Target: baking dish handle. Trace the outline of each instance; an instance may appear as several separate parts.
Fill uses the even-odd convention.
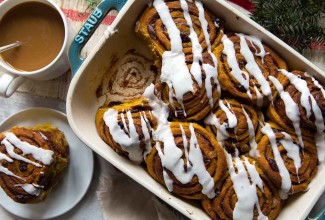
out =
[[[99,25],[108,13],[110,11],[115,9],[119,12],[128,0],[103,0],[92,12],[89,17],[81,28],[71,44],[68,55],[71,67],[72,76],[74,76],[77,71],[84,61],[85,58],[81,58],[81,51]]]

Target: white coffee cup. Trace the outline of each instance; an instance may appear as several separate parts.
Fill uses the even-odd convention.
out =
[[[59,13],[64,25],[64,39],[63,44],[60,51],[54,59],[47,65],[40,69],[33,71],[22,71],[15,69],[7,63],[0,57],[0,66],[5,70],[0,72],[0,96],[7,97],[11,96],[16,90],[24,81],[27,78],[35,80],[48,80],[56,78],[64,73],[66,73],[70,67],[70,66],[67,54],[68,52],[68,48],[72,40],[71,35],[69,28],[68,22],[64,14],[60,8],[56,4],[50,0],[23,0],[25,1],[17,0],[6,0],[0,4],[0,21],[7,12],[14,7],[20,4],[28,2],[40,2],[48,5],[55,9]]]

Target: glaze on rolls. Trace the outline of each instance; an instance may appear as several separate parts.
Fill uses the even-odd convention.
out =
[[[219,106],[215,112],[210,114],[203,120],[206,125],[206,129],[211,133],[212,133],[228,152],[234,152],[238,150],[242,153],[249,153],[251,157],[256,157],[258,156],[256,152],[257,143],[261,136],[261,123],[263,123],[263,117],[261,112],[256,110],[251,106],[243,104],[235,100],[231,99],[219,99]]]
[[[156,125],[156,119],[151,113],[151,108],[145,98],[133,101],[115,105],[110,107],[104,106],[100,107],[97,111],[96,118],[96,126],[101,138],[115,151],[120,154],[124,155],[133,161],[139,163],[143,162],[147,154],[150,153],[153,145],[152,133],[153,129]]]
[[[159,81],[156,85],[157,92],[156,94],[163,102],[167,104],[173,114],[170,115],[177,120],[185,121],[197,121],[204,118],[209,112],[215,109],[218,105],[219,94],[216,82],[212,78],[211,81],[211,88],[206,88],[206,84],[202,82],[201,86],[192,78],[193,82],[192,86],[194,92],[188,92],[184,94],[182,102],[182,106],[174,96],[170,101],[170,88],[166,82]],[[202,56],[202,61],[203,65],[214,65],[213,60],[210,54],[204,53]],[[186,56],[186,62],[189,70],[193,64],[193,55]],[[205,70],[201,67],[202,74],[205,74]],[[209,90],[212,94],[208,94]],[[211,97],[210,99],[207,97]]]
[[[7,131],[0,133],[0,185],[6,193],[9,196],[15,201],[19,203],[38,203],[44,201],[49,193],[61,178],[66,167],[69,161],[69,147],[63,133],[57,129],[48,126],[44,127],[27,128],[21,127],[14,127]]]
[[[271,102],[276,93],[274,86],[270,82],[268,78],[270,76],[277,78],[282,84],[286,84],[286,81],[278,69],[287,69],[286,63],[272,50],[268,47],[262,44],[261,40],[253,36],[250,36],[239,33],[228,37],[225,33],[222,38],[222,43],[213,51],[219,62],[218,69],[218,77],[222,90],[232,97],[252,104],[259,107],[267,106]]]
[[[307,190],[309,184],[316,174],[318,169],[317,147],[311,143],[304,141],[303,146],[299,144],[298,138],[294,135],[290,135],[274,123],[266,123],[262,129],[263,136],[259,142],[257,148],[259,152],[260,156],[256,159],[259,166],[270,178],[277,188],[281,190],[281,196],[283,199],[287,198],[288,194],[292,194]]]
[[[192,123],[173,122],[159,129],[157,136],[159,140],[146,160],[148,172],[158,182],[166,186],[168,190],[182,197],[193,199],[202,199],[204,194],[212,199],[215,196],[214,189],[225,173],[227,168],[224,152],[216,140],[202,126]]]
[[[197,36],[198,40],[197,40],[201,47],[203,52],[207,50],[208,45],[211,44],[213,49],[216,45],[220,43],[223,27],[223,23],[221,19],[214,16],[205,9],[203,13],[207,23],[207,28],[209,32],[208,44],[206,41],[207,39],[204,32],[201,21],[199,8],[197,6],[195,2],[173,0],[165,2],[165,4],[170,12],[171,18],[175,23],[180,36],[184,55],[192,54],[193,43],[190,35],[193,30]],[[172,48],[169,30],[164,19],[161,16],[157,8],[163,6],[162,2],[155,1],[154,7],[148,7],[143,13],[136,25],[135,32],[142,38],[147,41],[152,50],[157,56],[162,57],[165,51],[170,51]],[[191,17],[191,24],[188,23],[188,17]],[[184,13],[184,7],[187,8],[186,16]]]
[[[317,80],[306,72],[296,71],[289,72],[285,70],[281,70],[282,74],[289,80],[288,86],[283,86],[274,78],[270,78],[276,87],[278,94],[273,103],[267,110],[267,114],[270,119],[278,124],[290,133],[294,134],[298,137],[300,145],[304,146],[303,140],[314,142],[317,147],[318,159],[323,162],[325,158],[325,127],[324,123],[325,111],[325,93],[324,86],[320,84]]]
[[[257,165],[253,159],[245,156],[232,158],[231,154],[227,154],[227,158],[229,174],[225,180],[216,188],[216,197],[212,200],[205,197],[202,201],[202,205],[210,217],[215,220],[220,219],[228,220],[235,219],[276,219],[282,207],[283,202],[281,200],[277,190],[269,179]]]
[[[136,29],[140,36],[149,42],[154,52],[158,53],[161,65],[160,85],[162,86],[162,93],[158,93],[163,101],[167,103],[175,117],[182,120],[201,120],[210,110],[215,108],[216,102],[220,94],[219,83],[217,79],[217,60],[212,51],[215,46],[219,43],[222,35],[222,30],[216,20],[211,19],[200,1],[196,1],[190,2],[185,0],[164,2],[163,0],[155,0],[152,5],[141,17]],[[150,30],[157,29],[163,32],[154,33],[157,39],[150,37]],[[199,108],[193,113],[193,105]]]

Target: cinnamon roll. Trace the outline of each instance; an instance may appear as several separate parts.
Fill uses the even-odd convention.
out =
[[[14,127],[7,131],[0,133],[0,185],[9,197],[19,203],[38,203],[44,201],[51,190],[57,184],[69,162],[69,147],[67,142],[63,133],[56,128],[45,126],[32,128]]]
[[[149,41],[149,45],[158,53],[161,58],[161,73],[157,87],[161,95],[162,100],[169,106],[176,119],[193,121],[202,119],[208,112],[216,107],[215,104],[220,94],[219,83],[217,77],[217,60],[212,51],[215,45],[219,44],[222,35],[221,24],[214,19],[212,19],[200,1],[188,1],[184,0],[176,1],[168,1],[158,0],[153,2],[153,7],[150,7],[142,16],[137,26],[137,32]],[[159,30],[153,35],[152,30]]]
[[[278,79],[283,84],[287,83],[283,75],[279,73],[278,69],[287,69],[286,63],[275,52],[265,45],[257,38],[253,36],[249,36],[242,34],[236,34],[232,36],[223,35],[221,44],[213,51],[217,58],[219,63],[218,68],[218,78],[222,89],[229,95],[237,99],[249,102],[259,107],[267,106],[276,94],[276,91],[274,87],[270,82],[268,77],[272,76]]]
[[[258,164],[275,185],[277,188],[281,189],[282,195],[281,193],[282,198],[286,198],[288,194],[294,194],[306,190],[310,182],[316,174],[318,169],[317,149],[313,144],[306,141],[303,142],[304,146],[301,146],[297,137],[292,135],[290,135],[274,123],[267,123],[261,130],[264,135],[259,142],[257,149],[260,155],[257,159]]]
[[[183,85],[181,81],[179,85],[171,86],[168,82],[160,80],[156,85],[157,96],[165,103],[166,103],[171,111],[173,117],[179,120],[198,121],[205,117],[209,112],[215,109],[218,105],[219,94],[218,87],[218,83],[216,78],[209,76],[209,69],[204,69],[204,65],[212,67],[215,65],[212,58],[210,54],[204,53],[202,56],[202,65],[199,67],[202,74],[199,79],[195,79],[194,76],[191,76],[192,86],[192,91],[189,91],[184,94],[181,101],[178,100],[175,94],[175,87],[179,88]],[[193,55],[186,56],[186,62],[189,70],[193,65]],[[201,80],[206,77],[207,80]]]
[[[200,5],[195,1],[185,1],[173,0],[171,1],[167,1],[163,5],[164,1],[155,1],[153,6],[146,9],[137,23],[135,30],[137,34],[147,42],[155,54],[162,58],[165,51],[169,51],[172,50],[172,40],[170,36],[173,34],[172,31],[179,35],[180,45],[184,54],[191,54],[193,49],[193,43],[190,36],[192,28],[197,38],[198,44],[202,47],[202,51],[207,51],[207,42],[212,45],[212,49],[220,43],[223,27],[223,23],[222,19],[214,17],[213,15],[206,10],[202,11]],[[157,7],[163,7],[167,8],[170,17],[169,21],[162,19],[162,10],[157,10]],[[173,22],[175,24],[173,30],[167,27],[169,22]],[[203,24],[199,14],[202,13],[207,22]],[[209,38],[207,40],[205,35],[206,35],[205,31],[209,33]],[[184,14],[184,10],[189,13]],[[208,26],[203,28],[204,25]],[[190,25],[188,19],[190,19]]]
[[[158,141],[146,160],[148,172],[153,178],[161,184],[166,186],[168,190],[180,196],[191,199],[202,199],[205,194],[210,198],[215,197],[214,189],[225,174],[227,166],[225,156],[223,151],[214,137],[207,132],[204,128],[194,123],[189,123],[173,122],[168,125],[160,127],[156,134]]]
[[[156,124],[156,119],[151,113],[151,109],[146,99],[139,99],[131,102],[122,103],[116,103],[112,102],[110,106],[103,106],[98,109],[96,116],[96,126],[100,136],[110,147],[118,153],[127,157],[131,160],[139,163],[143,162],[145,157],[151,150],[153,145],[152,132]]]
[[[223,219],[227,220],[236,219],[261,219],[266,217],[269,219],[276,219],[282,207],[282,202],[277,190],[267,176],[263,172],[253,159],[244,156],[232,158],[229,154],[228,159],[229,174],[225,181],[216,188],[216,197],[212,200],[206,197],[202,201],[202,205],[209,216],[213,219]]]
[[[256,151],[257,143],[261,136],[261,132],[260,131],[263,120],[262,113],[256,110],[251,106],[243,104],[235,100],[231,99],[219,99],[219,106],[215,112],[209,115],[203,120],[206,125],[206,129],[215,136],[221,145],[229,152],[235,152],[235,149],[237,149],[242,153],[250,152],[249,153],[251,157],[256,157],[258,156]]]
[[[278,124],[288,132],[297,136],[299,140],[300,145],[304,146],[304,140],[312,140],[317,145],[318,160],[323,161],[325,157],[325,128],[324,124],[325,110],[325,93],[324,86],[319,83],[316,79],[305,72],[299,71],[295,71],[289,72],[285,70],[281,70],[282,74],[289,80],[289,84],[285,86],[282,86],[277,79],[271,77],[272,82],[275,86],[278,92],[278,94],[267,110],[267,114],[270,119]]]

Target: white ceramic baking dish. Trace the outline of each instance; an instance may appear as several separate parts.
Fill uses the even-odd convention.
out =
[[[88,20],[75,38],[75,40],[70,49],[69,55],[74,76],[70,86],[67,98],[67,115],[69,123],[73,130],[80,139],[94,151],[129,176],[166,202],[189,218],[203,220],[209,218],[201,208],[172,195],[162,186],[152,179],[142,167],[136,165],[125,158],[120,156],[104,143],[98,134],[95,125],[95,115],[98,108],[103,104],[103,100],[96,98],[96,91],[102,79],[104,74],[109,74],[107,70],[111,60],[112,55],[122,55],[127,51],[133,48],[149,57],[151,56],[150,52],[146,44],[135,35],[134,28],[137,20],[147,5],[149,0],[128,0],[123,8],[122,7],[125,1],[114,0],[106,0],[94,11]],[[226,27],[231,30],[256,36],[260,38],[268,45],[280,54],[287,62],[290,69],[298,69],[308,72],[325,84],[325,74],[317,67],[279,39],[231,6],[226,1],[220,0],[202,0],[203,4],[216,15],[223,18],[226,22]],[[325,164],[321,164],[317,175],[310,185],[310,189],[306,192],[298,196],[291,197],[286,203],[278,219],[305,219],[308,214],[325,189]],[[104,15],[113,8],[117,9],[119,13],[116,19],[100,40],[97,45],[84,61],[80,56],[80,51],[87,41]]]

